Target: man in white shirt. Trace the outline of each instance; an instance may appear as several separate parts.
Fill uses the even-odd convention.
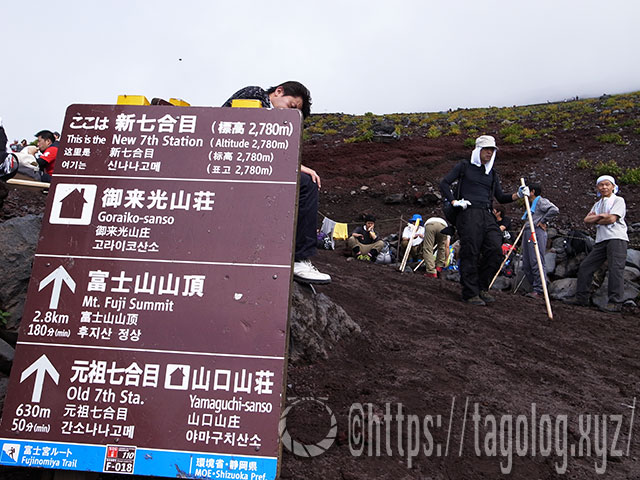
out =
[[[628,240],[627,227],[625,222],[626,206],[624,199],[616,195],[618,188],[613,177],[608,175],[603,175],[597,179],[596,186],[601,199],[595,203],[583,221],[589,225],[596,225],[596,242],[594,247],[586,258],[581,263],[578,274],[576,293],[575,297],[567,299],[566,303],[585,306],[589,306],[589,293],[593,275],[604,262],[608,261],[608,303],[602,310],[612,312],[619,312],[624,299],[624,270],[626,261]]]

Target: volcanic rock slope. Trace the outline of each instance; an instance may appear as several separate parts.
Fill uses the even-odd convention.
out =
[[[337,423],[336,441],[324,454],[307,458],[283,450],[282,479],[494,479],[509,470],[514,479],[556,478],[591,479],[604,469],[600,478],[640,478],[638,420],[631,426],[634,400],[640,391],[639,315],[636,308],[617,315],[552,302],[554,320],[549,320],[542,302],[499,291],[495,304],[482,308],[469,306],[459,301],[459,285],[445,280],[428,279],[419,274],[400,274],[396,268],[347,260],[340,244],[337,251],[320,251],[313,263],[333,277],[332,284],[316,288],[340,304],[362,329],[331,350],[328,359],[309,364],[301,362],[288,366],[287,398],[314,397],[324,402],[302,402],[288,412],[287,431],[295,441],[310,445],[322,441],[331,430],[333,413]],[[474,137],[481,134],[494,134],[500,147],[496,163],[505,192],[514,191],[521,178],[542,183],[545,194],[562,210],[556,227],[584,229],[582,219],[596,199],[594,183],[599,173],[612,173],[629,181],[620,185],[628,207],[628,224],[639,223],[640,94],[632,94],[525,107],[460,110],[439,113],[353,116],[337,114],[312,115],[307,124],[301,162],[316,170],[322,178],[320,212],[329,218],[355,226],[366,212],[378,216],[377,231],[383,235],[399,232],[402,217],[440,215],[436,184],[460,159],[469,157]],[[43,195],[11,188],[2,210],[2,219],[43,211]],[[520,435],[511,446],[512,463],[498,436],[491,442],[491,417],[507,432],[510,417],[514,436],[518,414]],[[31,470],[1,469],[2,478],[36,478]],[[552,428],[553,447],[547,452],[547,418]],[[511,203],[509,216],[520,217],[522,206]],[[409,462],[408,447],[420,445]],[[640,248],[637,235],[633,237],[633,248]],[[398,413],[415,416],[399,419]],[[371,424],[371,433],[361,434]]]

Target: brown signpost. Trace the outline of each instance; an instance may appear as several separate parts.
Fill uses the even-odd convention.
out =
[[[271,479],[277,476],[279,452],[278,426],[286,365],[286,342],[301,128],[301,112],[289,110],[72,105],[67,112],[57,162],[31,278],[0,431],[0,464],[84,471],[124,473],[173,477]]]

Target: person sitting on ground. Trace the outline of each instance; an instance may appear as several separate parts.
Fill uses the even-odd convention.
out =
[[[426,267],[426,271],[425,276],[429,278],[437,278],[439,274],[445,266],[448,252],[450,239],[449,235],[443,234],[442,231],[447,225],[446,220],[439,217],[432,217],[427,220],[425,224],[425,237],[422,252]],[[434,245],[438,250],[434,259]]]
[[[401,251],[403,256],[406,251],[416,221],[419,219],[420,223],[411,242],[410,253],[409,255],[412,260],[421,256],[422,249],[422,245],[424,238],[425,229],[423,225],[421,225],[422,221],[422,216],[418,214],[414,214],[412,218],[409,220],[409,224],[405,227],[402,233],[401,244]]]
[[[313,170],[301,164],[300,173],[297,225],[295,241],[294,274],[294,279],[302,283],[327,284],[331,282],[330,275],[319,272],[309,259],[317,253],[317,233],[318,190],[321,185],[320,176]],[[245,87],[232,95],[222,106],[230,108],[234,99],[252,99],[259,100],[264,108],[287,108],[300,110],[304,119],[309,116],[312,102],[310,92],[304,85],[296,81],[289,81],[266,90],[256,86]]]
[[[365,224],[356,228],[348,240],[347,243],[352,252],[353,256],[359,260],[368,261],[374,261],[380,251],[384,246],[384,243],[374,231],[375,223],[375,217],[369,214],[365,216]]]
[[[529,198],[532,217],[538,248],[540,254],[543,272],[539,272],[538,264],[527,213],[523,215],[522,219],[525,223],[523,234],[523,271],[528,281],[534,290],[525,296],[533,298],[542,298],[543,292],[543,287],[542,282],[547,281],[546,276],[546,267],[545,256],[547,240],[547,231],[548,223],[559,214],[559,208],[547,199],[541,196],[542,192],[542,186],[538,183],[529,184],[530,193]]]
[[[585,224],[596,226],[596,238],[594,247],[580,265],[578,273],[576,293],[574,297],[567,299],[565,303],[584,306],[589,306],[589,293],[593,275],[604,262],[608,262],[608,303],[600,309],[610,312],[619,312],[624,299],[624,272],[627,254],[628,241],[627,226],[625,221],[626,211],[626,203],[622,197],[617,196],[618,188],[613,177],[608,175],[603,175],[597,179],[596,184],[598,195],[602,197],[592,208],[584,219]]]
[[[506,216],[506,208],[502,205],[498,204],[494,204],[493,209],[493,213],[495,216],[499,227],[502,233],[502,243],[512,243],[515,239],[512,234],[511,227],[512,221],[510,217]]]
[[[48,130],[43,130],[35,134],[37,138],[37,150],[35,154],[28,148],[16,154],[20,164],[18,172],[29,176],[39,181],[46,182],[50,182],[54,170],[54,166],[58,152],[59,142],[55,140],[53,133]]]

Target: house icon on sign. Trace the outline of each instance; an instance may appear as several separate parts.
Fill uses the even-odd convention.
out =
[[[88,203],[84,196],[83,192],[79,189],[75,189],[63,199],[60,213],[61,218],[76,219],[81,219],[85,204]]]
[[[50,224],[75,225],[89,225],[91,222],[93,208],[97,194],[97,185],[89,184],[67,184],[61,183],[55,186],[55,192],[49,220]]]
[[[168,390],[187,390],[188,388],[191,368],[189,365],[179,364],[167,364],[166,370],[164,388]]]

